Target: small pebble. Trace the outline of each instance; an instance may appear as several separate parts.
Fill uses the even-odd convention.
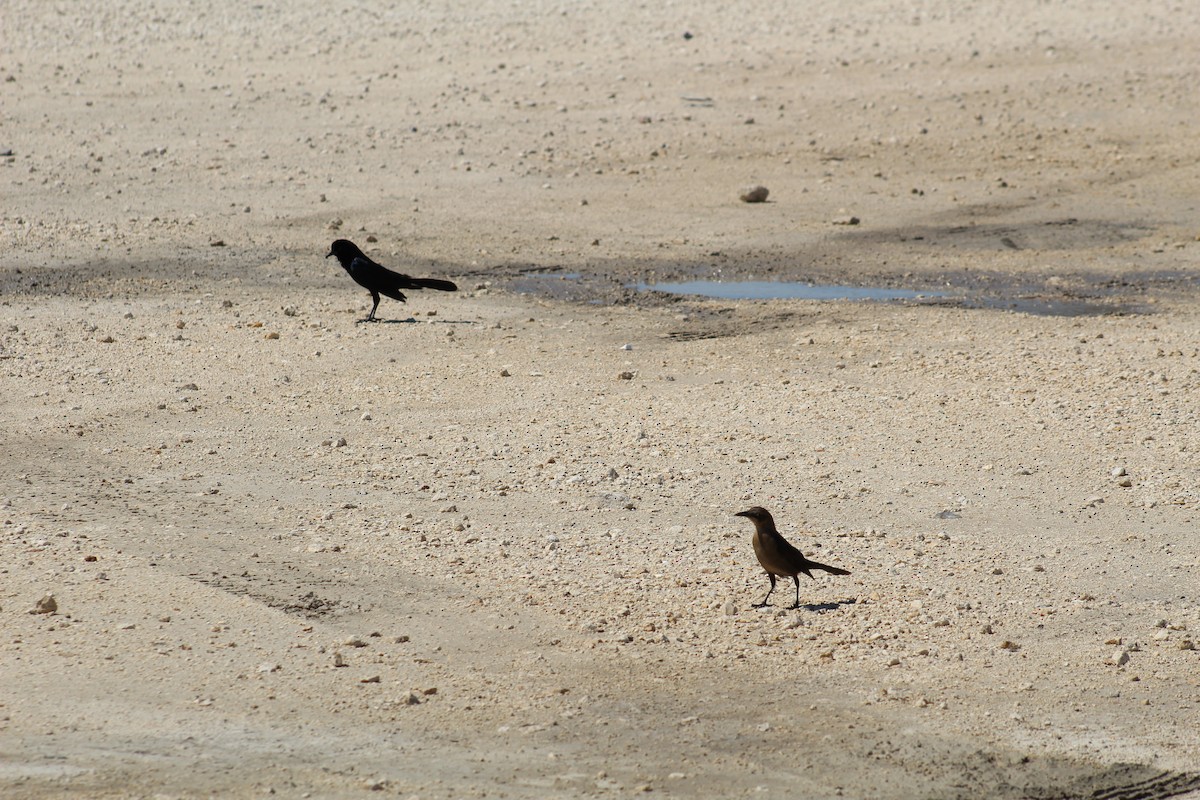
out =
[[[56,612],[58,608],[56,600],[52,594],[47,594],[40,598],[35,605],[34,609],[29,613],[36,614],[51,614]]]

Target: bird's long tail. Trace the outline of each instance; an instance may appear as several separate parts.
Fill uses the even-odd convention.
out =
[[[450,292],[457,291],[458,287],[452,282],[445,280],[433,278],[415,278],[411,281],[421,288],[425,288]]]
[[[851,574],[848,570],[810,561],[807,566],[811,569],[816,569],[823,570],[834,575],[847,575]]]

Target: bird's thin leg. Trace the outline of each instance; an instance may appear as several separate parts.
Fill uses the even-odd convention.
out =
[[[799,591],[799,583],[798,576],[792,576],[795,583],[796,590],[796,594],[795,603],[789,609],[795,609],[799,608],[800,604]]]
[[[373,306],[367,317],[364,321],[368,322],[372,322],[376,321],[375,314],[380,301],[380,295],[376,292],[372,291]]]
[[[772,573],[767,573],[770,580],[770,588],[763,600],[757,604],[753,604],[753,608],[761,608],[767,606],[770,595],[774,590],[776,586],[776,576]]]

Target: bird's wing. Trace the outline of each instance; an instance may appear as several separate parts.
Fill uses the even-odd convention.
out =
[[[774,538],[777,549],[787,564],[791,567],[793,575],[800,573],[806,574],[807,576],[812,577],[811,573],[808,568],[809,561],[803,554],[780,534],[776,534]]]
[[[404,301],[406,297],[400,292],[400,288],[408,288],[409,278],[405,276],[388,269],[365,257],[357,257],[352,260],[348,271],[355,281],[369,290],[378,292],[393,299]]]

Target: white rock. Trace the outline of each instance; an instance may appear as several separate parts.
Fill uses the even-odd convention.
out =
[[[56,612],[58,608],[56,600],[52,594],[46,594],[37,601],[34,608],[30,613],[35,614],[51,614]]]

